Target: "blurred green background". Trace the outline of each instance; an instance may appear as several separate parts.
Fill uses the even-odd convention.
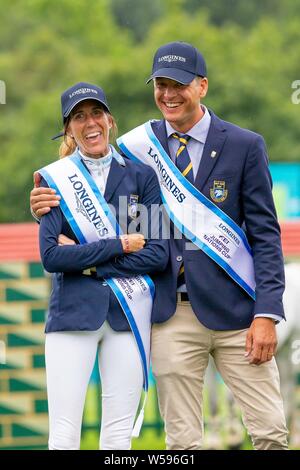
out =
[[[210,90],[204,103],[225,119],[263,134],[267,143],[271,161],[298,161],[300,153],[299,124],[299,106],[292,103],[292,83],[300,77],[300,0],[292,0],[151,0],[13,0],[0,0],[1,23],[0,34],[0,80],[6,84],[6,104],[1,106],[0,147],[1,151],[0,168],[1,179],[0,192],[0,222],[13,222],[30,220],[27,195],[32,186],[32,171],[57,158],[58,144],[49,139],[61,129],[60,108],[60,95],[63,90],[78,81],[87,81],[101,85],[106,91],[112,111],[117,119],[120,134],[145,120],[160,117],[152,99],[152,85],[144,84],[151,70],[153,53],[159,45],[174,40],[184,40],[192,43],[203,52],[207,60]]]
[[[150,74],[153,54],[159,45],[174,40],[191,42],[203,52],[208,65],[209,91],[204,103],[223,118],[264,135],[277,182],[286,174],[282,185],[275,188],[275,198],[280,217],[299,217],[299,170],[300,142],[299,119],[300,77],[300,0],[13,0],[0,0],[0,151],[0,223],[31,221],[28,198],[32,185],[32,172],[57,158],[59,143],[50,140],[61,128],[60,95],[63,90],[80,80],[95,83],[103,87],[119,127],[119,135],[146,120],[160,117],[153,101],[152,85],[144,83]],[[164,448],[164,437],[157,409],[155,390],[152,386],[146,412],[146,417],[141,438],[133,441],[133,447],[147,449]],[[82,439],[82,448],[98,448],[99,392],[95,382],[89,388]],[[211,430],[215,426],[224,439],[221,443],[207,442],[206,448],[233,448],[239,441],[242,446],[250,446],[242,429],[231,429],[230,433],[214,419],[216,410],[210,402],[206,391],[205,410]],[[239,414],[233,407],[222,382],[215,376],[219,402],[218,415],[223,423],[232,423]],[[297,423],[295,447],[300,447],[300,389],[297,381]],[[293,178],[295,186],[288,188]],[[286,169],[286,162],[294,163]],[[296,379],[288,377],[289,384]],[[231,444],[227,438],[230,434],[232,438]]]

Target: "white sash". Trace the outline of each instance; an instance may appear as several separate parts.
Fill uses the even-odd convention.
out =
[[[170,218],[183,235],[189,239],[226,271],[228,275],[248,293],[255,300],[255,284],[252,251],[244,232],[233,220],[218,207],[208,199],[183,176],[164,149],[152,130],[151,121],[136,128],[117,139],[118,146],[128,157],[136,161],[145,163],[155,170],[160,182],[163,203]]]
[[[83,244],[113,237],[121,233],[121,229],[104,198],[87,169],[82,162],[80,157],[76,152],[70,156],[57,161],[38,171],[47,182],[61,197],[60,207],[63,213],[80,243]],[[147,394],[149,383],[150,341],[151,325],[151,316],[155,287],[150,277],[139,275],[131,278],[113,278],[105,279],[116,296],[129,323],[138,347],[144,375],[144,389]],[[145,399],[142,409],[134,428],[133,436],[137,436],[142,423],[142,416],[144,412]]]

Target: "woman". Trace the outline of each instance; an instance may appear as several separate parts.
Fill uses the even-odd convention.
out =
[[[78,83],[64,92],[61,98],[64,127],[64,141],[60,149],[60,156],[65,158],[46,167],[39,171],[43,178],[41,184],[55,188],[62,198],[60,206],[54,208],[40,219],[40,248],[43,264],[46,270],[53,273],[53,285],[46,328],[46,344],[45,348],[50,431],[49,449],[78,449],[80,445],[80,434],[85,395],[99,345],[98,361],[102,387],[102,415],[100,449],[130,449],[132,430],[140,399],[147,359],[143,358],[143,331],[139,331],[139,320],[150,323],[146,310],[152,306],[152,282],[146,274],[164,269],[168,259],[168,242],[158,239],[159,227],[150,227],[150,208],[158,207],[160,200],[160,189],[155,173],[148,167],[134,163],[122,157],[109,143],[109,135],[115,124],[102,88],[86,83]],[[145,242],[144,235],[135,233],[127,235],[129,225],[140,223],[146,227],[149,233],[157,232]],[[103,268],[119,278],[103,278],[96,272]],[[143,219],[139,220],[138,206],[145,215]]]

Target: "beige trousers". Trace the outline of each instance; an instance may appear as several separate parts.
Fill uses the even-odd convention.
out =
[[[201,449],[203,430],[202,403],[202,392],[205,371],[211,354],[223,379],[231,390],[242,411],[243,421],[251,437],[255,449],[264,450],[287,449],[287,432],[280,389],[278,369],[274,357],[271,361],[258,366],[249,364],[244,355],[247,330],[216,331],[207,328],[199,322],[192,310],[189,302],[180,302],[174,315],[167,322],[154,325],[152,331],[152,358],[153,372],[157,382],[158,395],[160,411],[165,424],[167,450]]]

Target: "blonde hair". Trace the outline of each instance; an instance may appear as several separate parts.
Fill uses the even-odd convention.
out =
[[[59,149],[59,157],[60,159],[68,156],[72,154],[75,150],[77,146],[77,145],[74,138],[67,134],[67,129],[69,125],[70,119],[70,117],[68,117],[64,125],[63,133],[63,141],[60,146]],[[118,130],[116,122],[114,118],[110,113],[105,113],[108,114],[111,118],[112,122],[112,126],[110,132],[110,142],[113,143],[115,142],[117,136]]]

